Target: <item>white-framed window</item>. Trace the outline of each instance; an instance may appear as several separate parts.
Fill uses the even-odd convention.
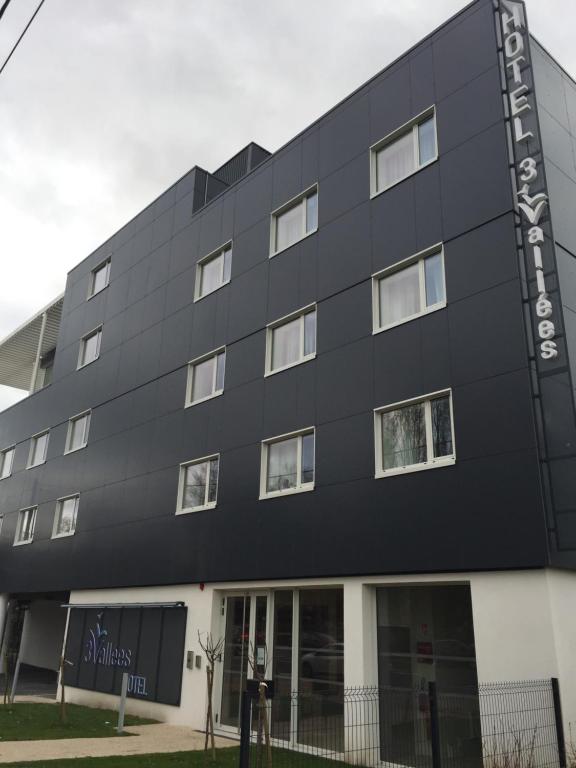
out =
[[[178,493],[177,514],[199,511],[214,508],[217,502],[217,497],[219,473],[219,455],[217,454],[180,464],[180,472]]]
[[[274,322],[267,326],[266,344],[266,367],[265,374],[269,375],[286,369],[314,358],[316,354],[317,309],[315,304]]]
[[[442,245],[438,244],[377,273],[372,276],[373,306],[373,332],[376,333],[445,307],[446,301],[444,258]]]
[[[315,428],[309,428],[303,430],[269,439],[262,442],[261,455],[261,466],[260,499],[295,493],[313,490],[315,481]]]
[[[61,498],[57,500],[53,528],[52,538],[64,537],[73,535],[75,531],[79,502],[79,494],[75,494],[70,496]]]
[[[0,514],[0,536],[1,536],[4,520],[4,515],[2,514]]]
[[[49,430],[48,430],[33,436],[32,435],[30,446],[29,456],[27,468],[31,468],[39,465],[45,463],[46,459],[49,439]]]
[[[37,512],[37,506],[28,508],[19,511],[17,525],[14,542],[14,545],[26,544],[32,542],[33,539]]]
[[[215,291],[224,285],[230,282],[231,274],[232,246],[232,242],[229,242],[215,251],[199,260],[196,267],[195,294],[194,300],[196,301]]]
[[[100,326],[81,338],[80,345],[78,363],[78,368],[81,368],[98,359],[100,350],[102,331],[102,326]]]
[[[91,417],[91,411],[88,410],[69,419],[67,433],[65,448],[65,454],[84,448],[87,444]]]
[[[318,230],[318,186],[316,184],[271,213],[271,221],[270,255],[271,257]]]
[[[88,295],[88,298],[90,298],[98,293],[108,286],[109,282],[111,262],[111,258],[108,258],[97,266],[91,271]]]
[[[5,449],[0,453],[0,480],[6,478],[10,476],[12,472],[13,463],[15,451],[15,445]]]
[[[377,195],[436,160],[438,156],[436,129],[435,107],[431,107],[379,141],[370,148],[371,183],[371,197]]]
[[[186,408],[222,394],[224,390],[226,348],[221,348],[195,359],[188,364],[188,371],[186,397]]]
[[[375,410],[375,440],[376,478],[385,476],[454,464],[455,460],[454,426],[451,390],[445,390],[421,397],[383,407]]]

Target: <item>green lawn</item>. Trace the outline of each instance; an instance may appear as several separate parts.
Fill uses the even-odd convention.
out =
[[[239,758],[239,747],[221,748],[216,751],[216,762],[212,762],[210,752],[198,751],[167,754],[155,754],[120,757],[88,758],[5,764],[7,768],[157,768],[238,768]],[[349,765],[337,761],[325,759],[302,753],[279,749],[273,749],[272,768],[350,768]],[[250,768],[255,768],[255,755],[252,749],[250,764]],[[265,757],[262,763],[263,768],[267,768]]]
[[[0,741],[13,741],[115,736],[118,715],[115,711],[91,708],[70,704],[66,706],[68,722],[63,725],[60,721],[60,707],[54,704],[35,704],[18,703],[11,705],[0,705]],[[125,725],[139,725],[155,722],[132,716],[125,715]]]

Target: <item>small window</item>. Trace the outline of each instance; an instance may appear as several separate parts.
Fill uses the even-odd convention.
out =
[[[437,159],[437,151],[435,109],[432,109],[411,121],[380,141],[371,148],[371,196],[377,195]]]
[[[226,353],[225,349],[220,349],[193,361],[188,364],[188,377],[187,386],[186,407],[190,406],[222,394],[224,389],[224,382]]]
[[[453,419],[451,391],[446,391],[425,397],[375,410],[376,477],[452,464],[456,461],[453,433]]]
[[[315,186],[272,213],[270,256],[274,255],[316,231],[318,227],[318,190]]]
[[[99,357],[102,331],[102,327],[99,327],[81,339],[79,355],[78,368],[80,368],[94,361]]]
[[[90,286],[88,298],[90,298],[101,291],[108,286],[110,273],[111,260],[109,259],[102,263],[92,270],[90,280]]]
[[[219,471],[219,455],[214,455],[180,465],[180,473],[177,514],[213,508],[216,507]]]
[[[197,264],[196,274],[195,301],[216,290],[229,282],[231,277],[232,243],[228,243],[224,247],[200,260]]]
[[[15,451],[15,447],[11,447],[4,450],[0,453],[0,480],[6,478],[10,476],[12,472],[13,463]]]
[[[309,429],[299,433],[294,433],[265,441],[262,445],[260,498],[264,498],[310,490],[314,490],[315,456],[315,429]]]
[[[0,536],[1,536],[4,520],[4,515],[0,514]]]
[[[46,459],[49,437],[49,431],[47,431],[31,437],[31,441],[28,465],[28,469],[44,463]]]
[[[443,251],[441,246],[437,246],[380,272],[373,276],[373,331],[377,333],[417,317],[445,307],[446,299]]]
[[[272,374],[314,358],[316,354],[316,306],[307,308],[280,320],[267,327],[266,375]]]
[[[55,538],[73,535],[75,531],[79,500],[79,495],[74,495],[66,498],[59,499],[56,504],[56,508],[53,531],[52,537]]]
[[[91,414],[90,410],[70,419],[68,423],[68,428],[66,442],[65,453],[69,453],[83,448],[87,445]]]
[[[37,506],[19,511],[16,532],[14,542],[15,545],[30,543],[33,539],[37,510]]]

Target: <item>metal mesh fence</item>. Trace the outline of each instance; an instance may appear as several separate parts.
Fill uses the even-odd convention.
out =
[[[333,768],[335,763],[392,768],[407,766],[414,768],[564,768],[558,746],[558,730],[552,684],[550,680],[481,685],[473,689],[443,690],[433,685],[423,690],[392,688],[358,688],[328,695],[296,693],[275,698],[264,705],[251,699],[250,749],[243,768],[320,768],[322,763]]]

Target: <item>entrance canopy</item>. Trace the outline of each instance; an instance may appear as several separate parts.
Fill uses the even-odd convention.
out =
[[[62,294],[0,342],[0,384],[11,387],[32,392],[38,388],[37,383],[38,373],[42,357],[55,348],[60,325],[63,301]]]

